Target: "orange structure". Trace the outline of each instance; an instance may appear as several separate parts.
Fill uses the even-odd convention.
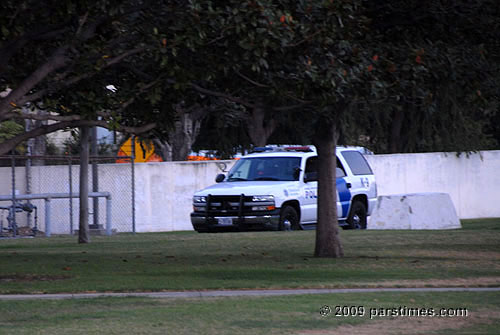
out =
[[[132,139],[128,138],[121,146],[118,152],[118,156],[124,157],[128,157],[132,156],[132,145],[134,144],[135,146],[135,156],[134,163],[149,162],[163,162],[162,158],[154,152],[154,144],[150,141],[141,141],[143,142],[142,146],[140,142],[136,137],[133,144],[132,143]],[[116,163],[129,163],[130,159],[120,158],[116,160]]]

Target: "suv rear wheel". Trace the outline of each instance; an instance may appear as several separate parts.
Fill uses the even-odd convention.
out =
[[[364,203],[358,200],[353,202],[352,205],[347,221],[349,229],[366,229],[367,225],[367,211],[366,207]]]

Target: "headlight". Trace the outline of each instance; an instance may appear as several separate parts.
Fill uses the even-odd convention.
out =
[[[252,199],[253,202],[274,202],[274,196],[270,195],[261,195],[259,196],[253,196]]]
[[[271,211],[276,209],[274,205],[270,205],[272,206],[254,206],[252,207],[252,211]]]
[[[193,199],[193,203],[206,203],[206,198],[208,197],[204,196],[194,196]]]

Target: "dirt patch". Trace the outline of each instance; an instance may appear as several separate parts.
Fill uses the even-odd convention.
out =
[[[447,250],[446,252],[423,250],[412,250],[410,254],[403,255],[406,257],[418,258],[419,257],[425,257],[445,259],[475,260],[488,261],[500,260],[500,252],[484,251],[472,251],[474,252],[466,251],[461,251]]]
[[[46,275],[24,274],[22,275],[16,274],[12,275],[0,275],[0,282],[22,282],[45,281],[53,281],[69,279],[71,278],[71,276],[59,275]]]
[[[500,287],[500,276],[495,276],[493,277],[482,277],[460,278],[436,279],[425,279],[405,280],[401,279],[395,280],[387,280],[372,282],[357,282],[343,283],[332,285],[319,285],[312,287],[308,286],[302,287],[297,287],[295,288],[306,289],[314,288],[321,289],[334,289],[365,288],[369,289],[376,288],[438,288],[451,287],[449,288],[458,287],[463,288],[486,287]],[[275,286],[270,289],[286,289],[286,288]]]
[[[296,333],[303,335],[326,335],[349,334],[360,335],[383,334],[391,335],[402,334],[412,335],[421,334],[425,334],[432,331],[437,331],[447,329],[454,330],[468,327],[472,327],[479,324],[490,324],[500,317],[500,311],[481,310],[476,312],[472,312],[466,317],[440,318],[442,317],[425,318],[410,317],[392,318],[389,320],[372,321],[359,325],[343,325],[333,329],[327,330],[307,330]]]
[[[40,236],[44,236],[45,234],[46,233],[40,230],[34,230],[33,228],[29,227],[18,227],[17,230],[17,235],[15,236],[34,236],[32,237]],[[0,232],[2,237],[14,237],[12,231],[7,231],[9,232]]]
[[[500,277],[474,277],[472,278],[461,278],[439,279],[430,279],[408,280],[380,281],[382,282],[353,283],[352,287],[362,287],[366,288],[379,287],[383,288],[398,287],[416,288],[421,287],[483,287],[500,286]]]

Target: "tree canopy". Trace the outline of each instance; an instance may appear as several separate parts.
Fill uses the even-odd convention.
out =
[[[319,156],[319,215],[316,256],[341,256],[343,252],[337,237],[335,205],[335,146],[337,142],[366,145],[376,152],[408,152],[438,150],[468,151],[491,147],[495,143],[490,134],[497,129],[487,124],[499,114],[500,4],[494,0],[423,1],[409,0],[374,1],[364,0],[279,0],[273,1],[147,0],[42,2],[5,0],[0,5],[0,92],[8,88],[13,91],[0,100],[0,121],[20,119],[48,119],[56,122],[0,143],[0,153],[4,153],[25,138],[70,126],[97,125],[134,132],[152,131],[169,145],[180,143],[177,151],[187,152],[185,142],[190,147],[204,122],[212,127],[212,136],[229,135],[230,139],[218,142],[223,150],[243,139],[248,139],[255,145],[265,145],[277,129],[294,132],[293,136],[317,144]],[[20,108],[28,101],[55,113],[27,113]],[[246,128],[246,137],[230,127]]]
[[[160,122],[168,122],[169,117],[164,118],[154,109],[145,107],[144,100],[150,105],[158,99],[156,87],[161,78],[158,72],[155,59],[165,46],[155,27],[160,16],[163,25],[175,27],[177,13],[164,6],[164,1],[66,1],[62,3],[57,1],[13,1],[5,0],[0,5],[0,91],[11,91],[0,99],[0,121],[17,119],[50,120],[50,124],[43,126],[0,143],[0,153],[4,153],[11,149],[16,143],[25,139],[68,127],[89,126],[95,125],[131,132],[142,132],[151,130]],[[49,113],[32,113],[21,108],[28,102]]]
[[[71,126],[96,124],[132,132],[149,131],[156,125],[155,136],[164,138],[186,131],[182,127],[172,130],[187,110],[206,111],[190,115],[198,126],[210,110],[216,115],[232,109],[241,117],[249,139],[256,145],[264,145],[277,129],[302,133],[301,138],[311,141],[313,133],[298,114],[307,113],[308,121],[315,119],[310,112],[316,106],[345,101],[348,108],[340,114],[340,141],[365,145],[377,152],[406,152],[440,150],[471,150],[490,147],[495,144],[490,135],[496,128],[490,124],[498,112],[498,30],[499,5],[494,0],[442,2],[438,1],[392,0],[383,3],[359,0],[319,1],[237,1],[215,2],[206,0],[178,1],[170,0],[86,1],[46,2],[5,0],[0,5],[0,91],[12,89],[8,97],[0,98],[0,121],[16,119],[51,119],[53,123],[2,142],[0,151],[5,153],[18,142],[32,136]],[[56,113],[26,113],[21,108],[27,101]],[[105,88],[110,84],[117,89],[113,92]]]

